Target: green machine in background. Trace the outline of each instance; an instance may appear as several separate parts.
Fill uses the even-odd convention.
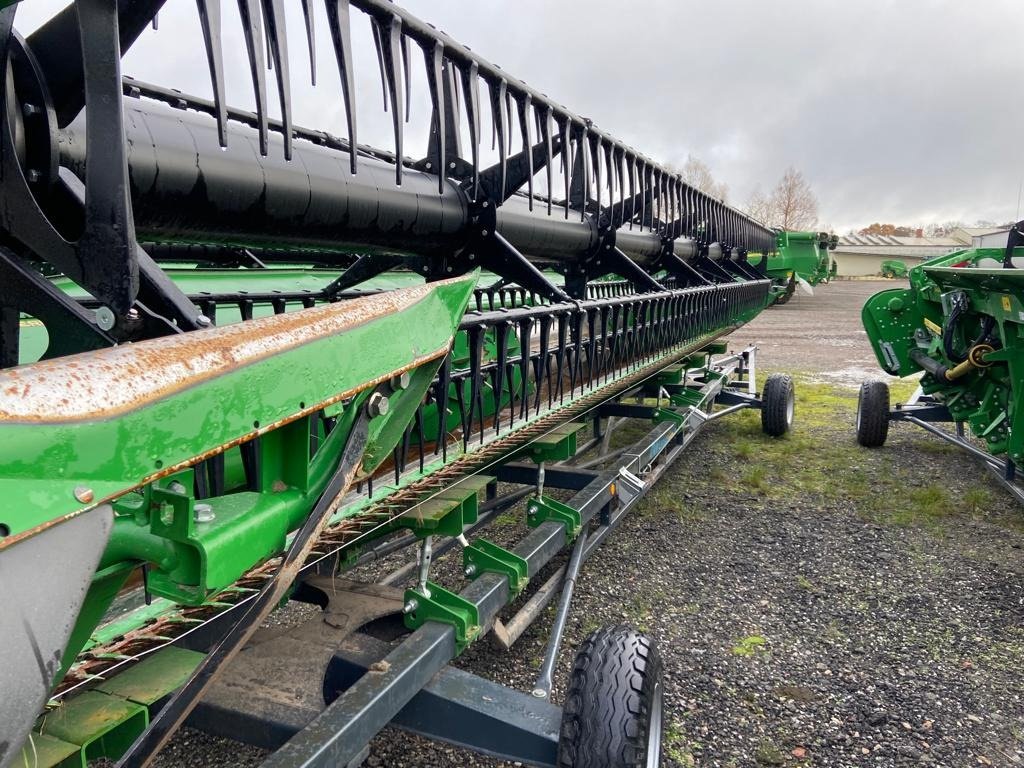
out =
[[[880,269],[880,274],[887,279],[906,279],[908,276],[908,268],[905,262],[898,260],[887,260],[882,262]]]
[[[1024,312],[1024,222],[1020,222],[1010,231],[1006,248],[964,249],[929,260],[909,271],[910,287],[879,292],[867,301],[862,312],[863,323],[880,365],[889,374],[902,377],[923,373],[919,390],[910,403],[890,409],[888,385],[880,381],[865,382],[861,388],[857,420],[857,440],[866,447],[880,447],[886,440],[890,421],[908,421],[971,452],[993,469],[1016,496],[1024,501],[1024,494],[1015,482],[1016,470],[1024,465],[1024,348],[1021,341]],[[936,427],[936,421],[956,424],[956,435]],[[967,426],[974,439],[966,437]]]
[[[828,251],[834,250],[838,243],[838,236],[825,232],[776,230],[777,240],[777,252],[767,257],[764,269],[773,282],[773,293],[777,294],[776,304],[786,304],[793,295],[798,285],[809,295],[813,295],[813,286],[828,282],[836,273],[836,264],[829,256]],[[761,264],[756,258],[751,258],[752,263]]]

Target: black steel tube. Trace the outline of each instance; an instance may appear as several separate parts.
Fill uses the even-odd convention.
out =
[[[436,177],[406,167],[401,187],[395,185],[393,163],[375,157],[361,156],[357,175],[350,173],[347,150],[296,139],[291,162],[284,159],[281,146],[273,146],[266,156],[259,155],[257,130],[238,122],[230,122],[228,147],[220,147],[215,121],[207,115],[154,101],[127,97],[124,106],[133,211],[139,240],[229,245],[239,247],[308,250],[344,253],[380,251],[421,255],[451,251],[462,245],[470,222],[467,197],[455,182],[447,182],[439,195]],[[526,197],[513,196],[497,210],[499,232],[519,251],[538,263],[570,260],[590,253],[599,240],[594,222],[546,215],[537,204],[531,213]],[[81,178],[85,170],[85,118],[79,115],[59,136],[60,162]],[[646,263],[661,253],[663,243],[656,233],[619,230],[616,243],[632,259]],[[676,244],[677,252],[689,253],[693,243],[681,237]],[[283,137],[272,132],[270,143],[280,145]]]
[[[919,348],[910,349],[909,358],[924,370],[935,378],[944,381],[949,367],[931,357],[923,350]]]
[[[555,666],[556,665],[576,581],[583,559],[588,537],[586,529],[584,529],[576,540],[566,572],[558,609],[555,616],[540,674],[532,692],[536,698],[549,698]]]

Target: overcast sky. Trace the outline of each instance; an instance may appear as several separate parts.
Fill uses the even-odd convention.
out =
[[[681,164],[689,152],[705,161],[730,188],[730,202],[742,206],[756,186],[769,191],[789,165],[803,171],[820,200],[820,223],[842,232],[878,221],[915,225],[957,219],[1009,220],[1018,214],[1018,189],[1024,174],[1020,142],[1024,129],[1023,59],[1016,39],[1024,25],[1024,4],[1017,0],[936,1],[884,0],[633,0],[629,3],[594,0],[402,0],[401,4],[510,72],[655,159]],[[127,55],[124,72],[205,95],[210,93],[193,1],[169,0],[158,31]],[[320,85],[315,91],[297,85],[297,122],[345,135],[322,6],[317,2]],[[356,25],[364,67],[357,66],[361,138],[392,147],[368,35]],[[225,21],[229,87],[233,103],[250,103],[244,52],[228,2]],[[308,79],[298,13],[289,16],[295,79]],[[60,2],[37,0],[24,3],[15,25],[28,30]],[[415,80],[417,108],[423,109],[424,86]],[[423,142],[410,136],[412,150]],[[285,0],[292,12],[299,0]]]

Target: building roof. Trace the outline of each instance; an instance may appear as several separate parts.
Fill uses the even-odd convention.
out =
[[[898,247],[910,247],[914,248],[929,247],[944,248],[948,249],[960,247],[964,244],[960,240],[950,237],[907,237],[872,235],[859,235],[851,234],[839,238],[838,247],[848,246],[859,247],[871,246]]]
[[[890,258],[930,259],[965,247],[965,243],[953,237],[910,237],[853,234],[840,237],[835,252]]]
[[[952,232],[951,236],[963,244],[969,246],[972,242],[973,238],[1009,230],[1007,227],[997,227],[959,227]]]

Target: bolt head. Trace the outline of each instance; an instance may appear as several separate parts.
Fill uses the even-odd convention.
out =
[[[548,696],[548,692],[540,688],[536,688],[531,691],[531,695],[536,698],[541,699],[546,699]]]
[[[86,486],[77,486],[73,491],[75,499],[81,503],[87,504],[92,502],[94,499],[94,493],[92,489]]]
[[[201,523],[210,522],[215,519],[215,515],[210,504],[206,503],[196,503],[193,508],[195,521]]]
[[[179,494],[184,494],[186,490],[184,485],[179,481],[176,480],[171,482],[168,486],[168,490],[174,493]]]
[[[466,577],[473,577],[477,573],[477,569],[476,565],[471,563],[472,564],[467,565],[464,570]]]
[[[413,612],[417,610],[418,606],[418,601],[414,599],[411,599],[405,603],[403,607],[403,613],[408,614]]]
[[[371,418],[387,415],[389,409],[389,398],[380,392],[376,392],[370,396],[367,406],[368,412]]]
[[[210,318],[202,314],[201,314],[196,317],[196,323],[201,327],[208,327],[212,325]]]
[[[98,327],[104,331],[108,331],[112,329],[116,322],[116,317],[111,309],[105,306],[99,306],[94,312],[95,321]]]
[[[407,371],[391,378],[391,387],[396,390],[403,390],[407,388],[411,381],[411,376]]]

